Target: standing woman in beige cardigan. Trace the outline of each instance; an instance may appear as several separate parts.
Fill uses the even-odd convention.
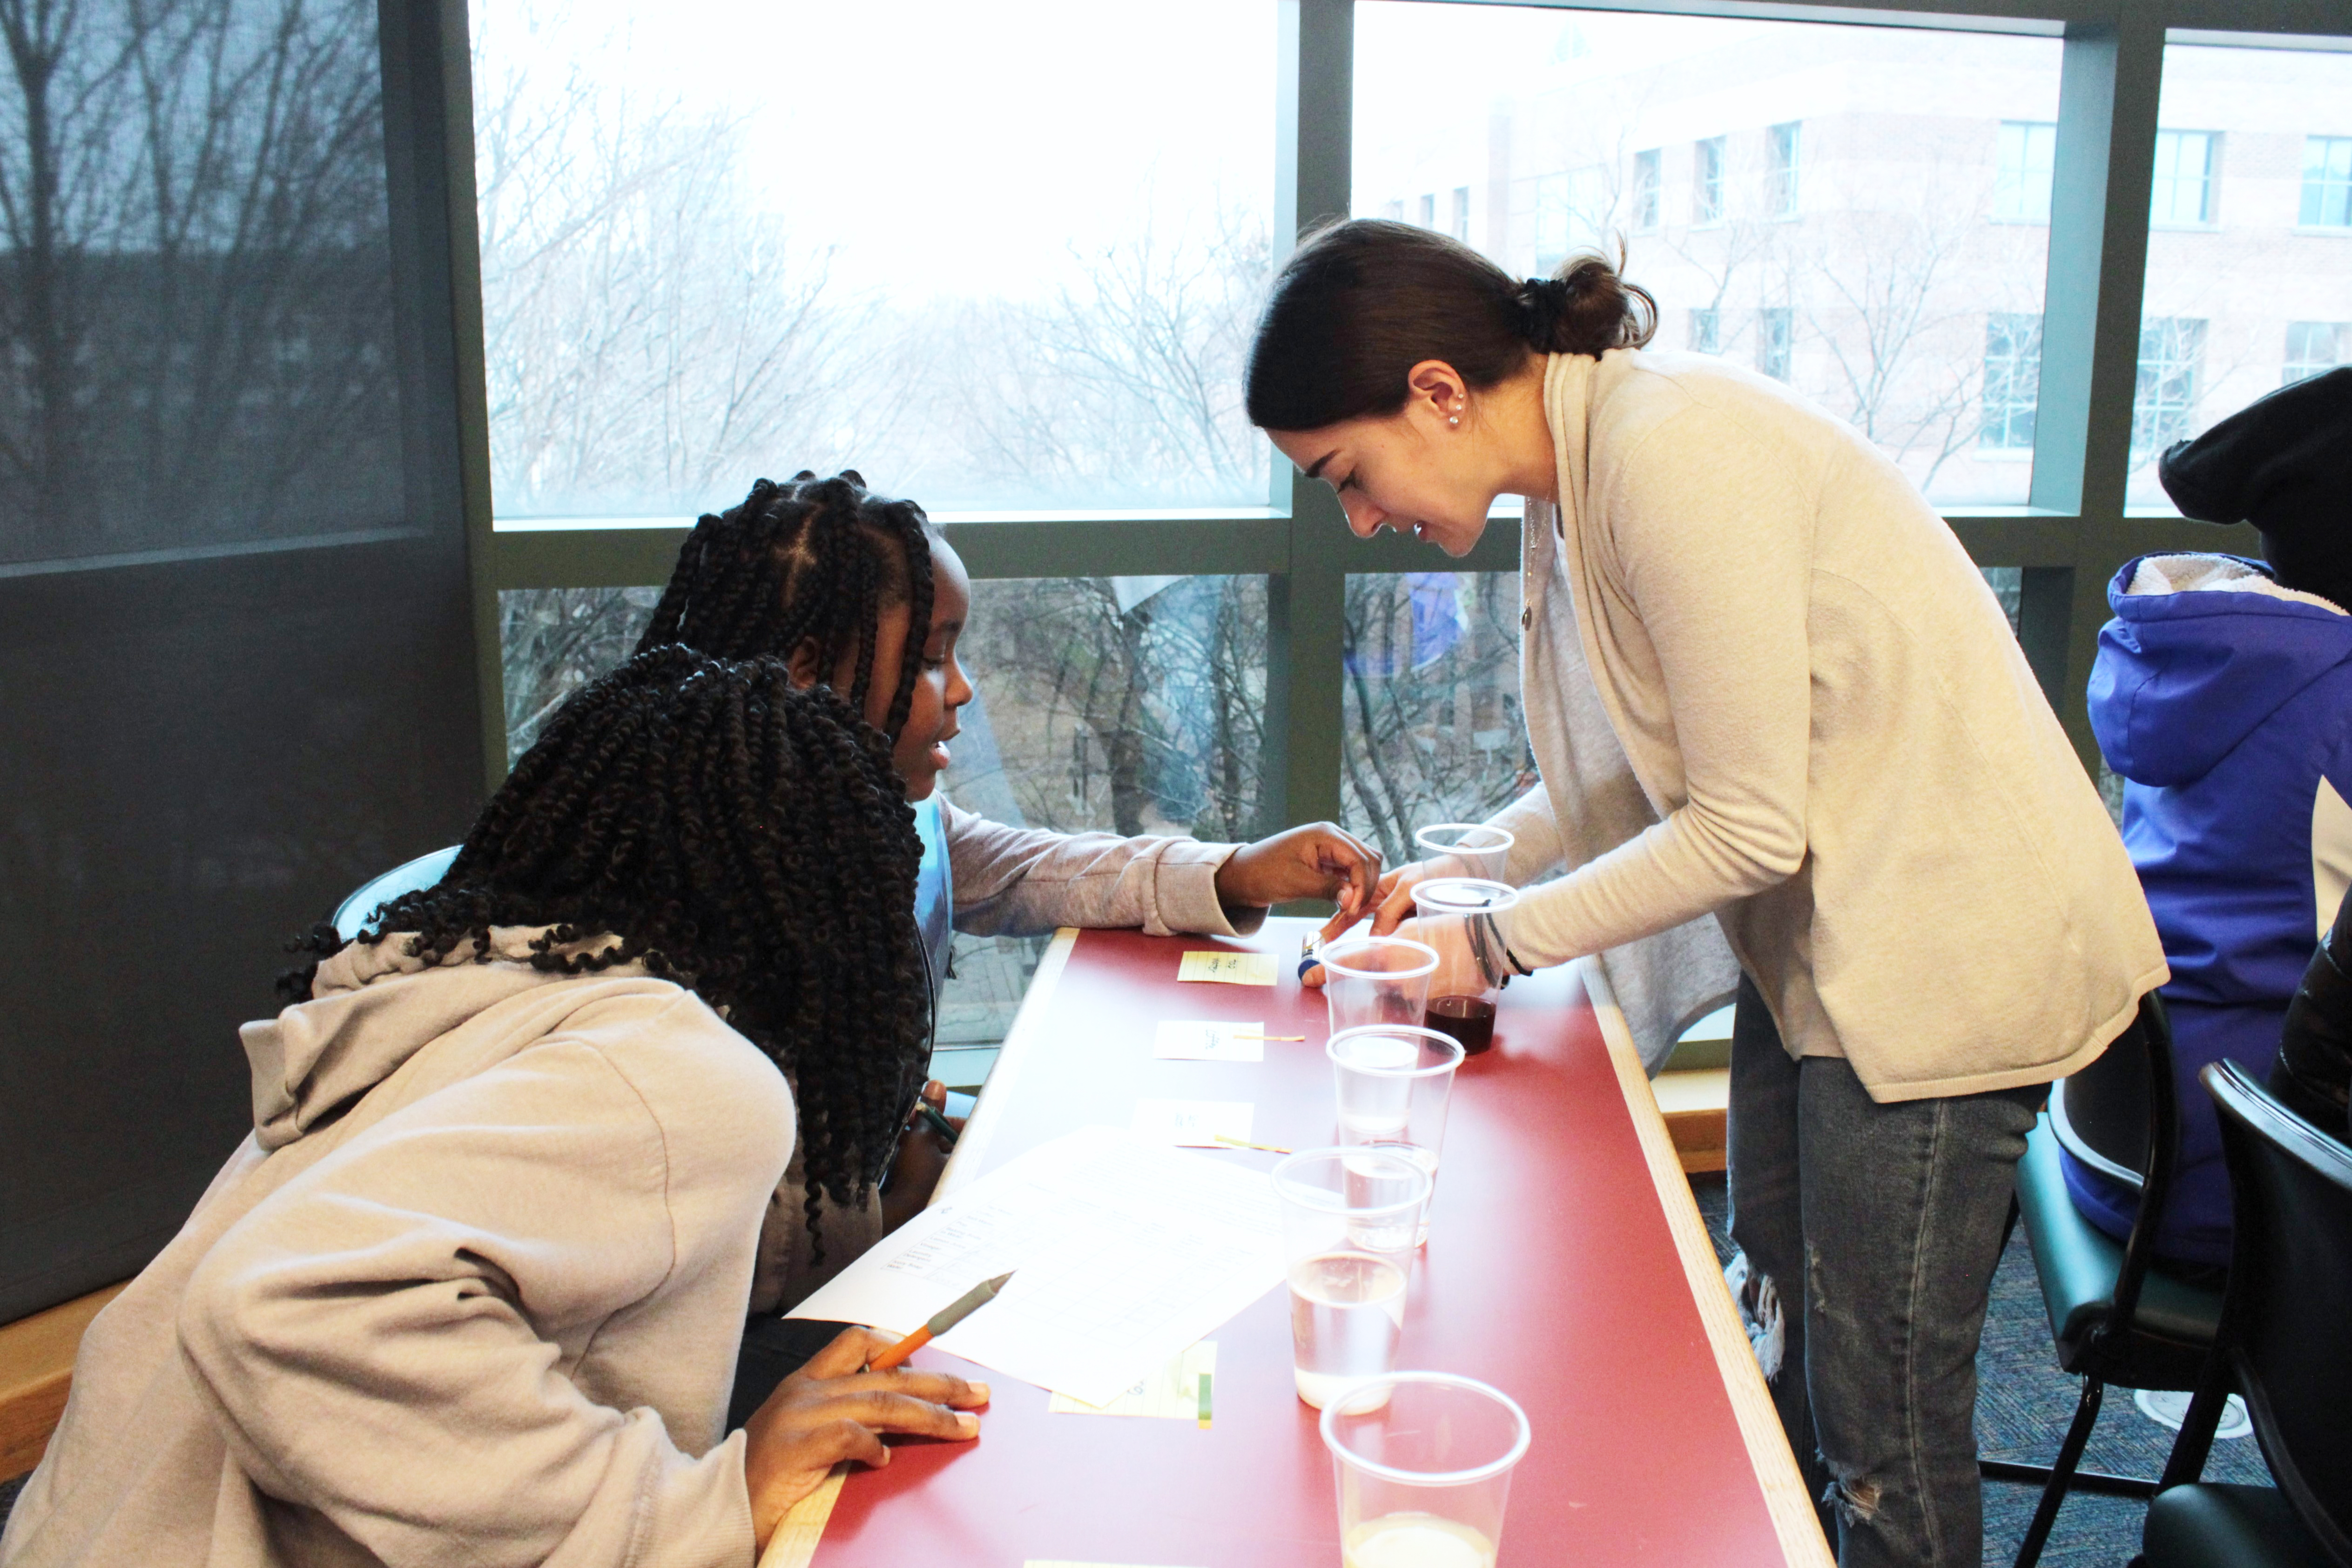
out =
[[[1736,1282],[1796,1454],[1824,1475],[1843,1565],[1978,1563],[1982,1527],[1972,1427],[1975,1354],[2023,1138],[2047,1082],[2093,1061],[2168,971],[2126,852],[1977,568],[1912,484],[1861,435],[1780,384],[1709,357],[1648,350],[1655,306],[1598,258],[1523,284],[1453,239],[1397,223],[1353,221],[1313,237],[1286,265],[1260,324],[1248,373],[1248,414],[1305,474],[1332,483],[1358,535],[1390,528],[1466,555],[1501,495],[1526,497],[1522,689],[1531,744],[1549,787],[1498,815],[1520,834],[1511,880],[1566,872],[1523,896],[1507,939],[1523,969],[1605,951],[1713,914],[1739,964],[1729,1156]],[[1570,709],[1595,694],[1654,821],[1612,847],[1592,844]],[[1408,915],[1414,866],[1384,878],[1378,928]]]

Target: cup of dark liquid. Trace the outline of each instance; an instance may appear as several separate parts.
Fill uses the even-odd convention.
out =
[[[1437,971],[1431,980],[1423,1026],[1454,1037],[1469,1055],[1490,1049],[1500,988],[1512,971],[1496,918],[1516,906],[1519,894],[1506,883],[1477,878],[1433,878],[1413,885],[1416,937],[1439,954]]]

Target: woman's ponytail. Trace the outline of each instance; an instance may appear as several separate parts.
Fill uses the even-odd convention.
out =
[[[1597,356],[1610,350],[1640,348],[1650,342],[1657,325],[1657,306],[1648,290],[1622,278],[1622,252],[1614,266],[1603,255],[1589,254],[1570,258],[1552,278],[1528,278],[1519,294],[1526,341],[1539,352]]]
[[[1658,317],[1654,299],[1599,254],[1573,257],[1554,278],[1520,281],[1451,236],[1395,221],[1362,219],[1339,223],[1306,239],[1282,269],[1259,323],[1247,370],[1245,404],[1250,422],[1265,430],[1290,432],[1318,431],[1349,419],[1391,414],[1406,403],[1411,367],[1432,359],[1449,363],[1475,391],[1491,387],[1523,370],[1530,351],[1597,356],[1612,349],[1637,349],[1651,340]]]

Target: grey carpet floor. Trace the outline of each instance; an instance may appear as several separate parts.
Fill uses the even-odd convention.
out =
[[[2079,1381],[2057,1370],[2031,1258],[2021,1228],[1997,1272],[1979,1356],[1978,1426],[1981,1453],[1990,1457],[2046,1464],[2053,1456],[2079,1398]],[[2144,1503],[2077,1493],[2063,1508],[2042,1561],[2049,1568],[2121,1568],[2137,1552]],[[2110,1394],[2086,1454],[2088,1467],[2114,1473],[2153,1476],[2161,1469],[2173,1434],[2139,1415],[2126,1391]],[[2034,1490],[1990,1482],[1985,1486],[1987,1564],[2011,1561],[2038,1499]],[[2205,1475],[2208,1479],[2269,1484],[2270,1478],[2253,1441],[2218,1442]],[[1700,1176],[1692,1185],[1720,1255],[1727,1255],[1723,1178]],[[4,1522],[21,1481],[0,1481],[0,1522]]]
[[[2081,1382],[2058,1369],[2030,1251],[2020,1227],[1996,1273],[1978,1362],[1979,1390],[1977,1420],[1980,1455],[2020,1462],[2048,1464],[2053,1458],[2080,1398]],[[2123,1568],[2137,1552],[2145,1502],[2078,1493],[2065,1500],[2040,1561],[2048,1568]],[[2152,1477],[2160,1472],[2175,1435],[2138,1412],[2128,1391],[2109,1390],[2086,1452],[2084,1467],[2114,1474]],[[1990,1481],[1984,1486],[1986,1564],[2011,1562],[2040,1497],[2037,1489]],[[2272,1480],[2252,1438],[2216,1443],[2204,1479],[2268,1485]],[[1693,1188],[1720,1256],[1728,1257],[1722,1176],[1693,1177]]]

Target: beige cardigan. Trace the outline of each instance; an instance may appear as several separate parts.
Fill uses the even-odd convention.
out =
[[[2121,839],[2051,711],[1980,572],[1915,487],[1864,437],[1774,382],[1700,355],[1616,350],[1602,357],[1553,356],[1544,383],[1559,478],[1559,508],[1530,507],[1528,548],[1559,549],[1574,607],[1529,604],[1529,639],[1573,635],[1657,822],[1527,896],[1511,927],[1512,948],[1527,962],[1555,963],[1667,930],[1710,910],[1764,996],[1792,1053],[1843,1054],[1880,1102],[1976,1092],[2064,1076],[2094,1060],[2168,970]],[[1562,724],[1562,695],[1531,682],[1523,694],[1531,735]]]

